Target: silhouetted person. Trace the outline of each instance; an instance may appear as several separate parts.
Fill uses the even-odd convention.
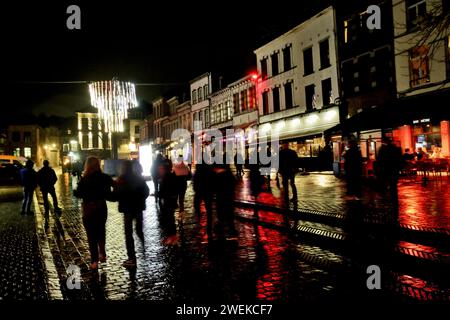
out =
[[[193,177],[194,201],[194,207],[197,217],[201,218],[201,202],[204,202],[205,207],[207,216],[207,233],[208,237],[212,237],[212,204],[214,193],[214,188],[215,184],[213,172],[212,167],[210,164],[202,162],[197,164],[195,168],[195,173]]]
[[[175,175],[176,183],[177,195],[177,199],[180,212],[184,212],[184,201],[187,188],[187,182],[191,177],[191,173],[189,167],[184,163],[182,154],[177,158],[177,162],[173,165],[172,169]]]
[[[289,144],[286,142],[284,142],[281,149],[279,153],[279,168],[278,172],[282,177],[282,183],[284,191],[284,198],[287,203],[289,199],[289,185],[291,186],[293,195],[291,201],[297,201],[297,189],[295,185],[295,176],[298,170],[298,158],[297,153],[293,150],[289,149]]]
[[[154,186],[155,191],[154,192],[155,200],[159,199],[158,198],[159,188],[159,178],[158,174],[159,166],[163,163],[164,159],[162,155],[160,154],[158,154],[152,164],[151,169],[151,173],[152,179]]]
[[[149,189],[144,179],[143,179],[138,167],[131,161],[125,161],[122,166],[122,172],[116,182],[114,192],[119,203],[118,210],[124,214],[124,222],[126,245],[128,259],[123,263],[123,267],[132,268],[136,267],[136,257],[135,246],[133,236],[133,221],[135,221],[135,229],[137,235],[144,245],[143,222],[143,212],[146,208],[146,199],[149,194]]]
[[[176,183],[177,183],[175,174],[169,169],[168,163],[164,162],[158,166],[159,186],[159,199],[160,209],[159,213],[160,219],[160,223],[164,239],[163,238],[163,243],[170,245],[176,244],[178,239],[177,238],[175,220],[174,216],[177,200],[178,192],[177,194]]]
[[[90,267],[94,270],[98,269],[98,262],[106,262],[105,240],[106,236],[107,205],[105,200],[113,200],[112,190],[113,182],[112,178],[101,171],[99,158],[94,157],[87,157],[83,174],[74,193],[75,196],[83,199],[82,208],[83,209],[82,218],[87,235],[91,257],[91,263]]]
[[[249,171],[249,175],[250,187],[251,195],[256,199],[262,191],[263,186],[264,182],[264,177],[261,173],[259,164],[249,164],[248,167]]]
[[[49,212],[49,206],[48,195],[52,196],[54,211],[61,214],[61,210],[59,207],[54,185],[57,181],[57,177],[55,171],[49,165],[49,161],[44,159],[43,163],[43,167],[39,170],[37,174],[38,182],[43,198],[44,205],[45,211],[45,216],[48,216]]]
[[[33,197],[34,191],[37,185],[37,173],[33,168],[35,163],[31,160],[27,160],[24,168],[20,170],[21,183],[23,187],[24,198],[23,200],[21,214],[28,214],[32,215],[33,213],[31,210],[31,205],[33,201]]]
[[[383,138],[382,145],[378,152],[377,161],[379,169],[380,178],[382,183],[383,188],[389,188],[391,195],[392,199],[397,199],[398,195],[397,186],[399,176],[399,172],[401,168],[402,164],[402,156],[401,149],[397,146],[393,144],[391,139],[387,138]]]
[[[347,186],[347,196],[352,198],[354,200],[358,200],[362,195],[362,156],[356,141],[351,139],[348,144],[348,149],[343,153],[344,161],[345,174]]]
[[[415,154],[410,152],[410,150],[411,149],[407,148],[406,147],[405,152],[403,155],[403,160],[404,162],[409,161],[413,161],[415,158]]]
[[[76,161],[72,166],[72,175],[77,177],[78,182],[79,181],[81,177],[83,169],[83,163],[82,165],[81,161]]]
[[[425,160],[427,157],[426,151],[425,153],[421,147],[419,147],[418,150],[417,155],[417,159],[418,161]]]
[[[243,176],[244,172],[243,170],[244,160],[241,153],[240,152],[236,152],[234,159],[234,161],[236,169],[236,176],[239,178]]]
[[[217,215],[219,223],[219,231],[221,236],[223,236],[226,228],[228,232],[228,239],[231,240],[238,236],[234,223],[234,208],[235,186],[235,178],[228,164],[217,164],[214,168],[216,187],[216,201]]]

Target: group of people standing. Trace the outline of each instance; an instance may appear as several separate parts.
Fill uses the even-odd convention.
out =
[[[398,197],[397,185],[400,171],[402,167],[403,157],[400,147],[396,146],[390,138],[384,137],[382,140],[382,144],[378,151],[376,163],[376,168],[375,172],[382,192],[388,191],[394,200]],[[349,140],[347,150],[343,152],[345,174],[347,185],[347,194],[346,196],[348,200],[359,200],[362,196],[362,184],[363,160],[361,152],[356,141],[357,140]]]
[[[35,189],[39,186],[42,194],[45,212],[45,216],[48,217],[50,208],[50,205],[48,199],[49,194],[52,198],[54,211],[59,214],[62,212],[58,205],[58,201],[54,186],[57,181],[57,177],[55,171],[50,167],[48,159],[43,161],[43,166],[37,173],[34,169],[34,162],[31,160],[27,160],[24,168],[20,172],[21,181],[23,188],[24,199],[23,197],[21,214],[23,215],[27,214],[30,215],[34,214],[31,209]]]

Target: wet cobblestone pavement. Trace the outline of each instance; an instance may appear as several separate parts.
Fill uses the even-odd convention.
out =
[[[0,202],[0,300],[44,300],[48,298],[47,286],[45,276],[46,274],[44,264],[41,258],[35,226],[35,221],[34,216],[24,215],[20,215],[21,207],[21,201]]]
[[[384,199],[370,193],[357,208],[341,199],[344,191],[342,182],[330,175],[299,176],[297,180],[299,195],[298,210],[306,213],[298,216],[280,214],[279,191],[274,183],[271,194],[263,193],[259,200],[268,206],[258,211],[259,219],[255,217],[244,179],[237,196],[238,201],[250,202],[249,206],[236,206],[236,224],[239,234],[238,241],[207,241],[204,215],[199,222],[192,212],[192,188],[188,188],[184,215],[176,214],[179,246],[167,246],[161,243],[161,233],[153,196],[148,198],[144,219],[145,248],[137,241],[138,267],[134,273],[120,266],[126,257],[122,215],[117,210],[117,204],[108,202],[107,247],[108,262],[101,266],[98,274],[88,271],[89,256],[85,232],[81,222],[80,201],[72,196],[72,188],[77,183],[69,175],[60,176],[57,189],[63,211],[61,218],[51,213],[48,228],[45,228],[45,219],[38,213],[38,229],[43,230],[59,276],[64,299],[75,300],[105,299],[120,300],[130,299],[196,302],[201,301],[209,302],[271,300],[287,302],[356,297],[376,297],[388,300],[449,300],[450,293],[446,272],[449,266],[449,234],[440,231],[448,229],[448,200],[442,200],[445,186],[428,186],[429,197],[436,197],[435,206],[424,206],[413,210],[431,207],[431,212],[419,211],[424,215],[432,215],[434,219],[424,219],[405,209],[411,208],[405,197],[401,197],[399,217],[406,227],[399,232],[391,232],[382,223],[379,227],[367,226],[361,217],[347,221],[348,218],[363,212],[375,215],[387,214]],[[366,288],[366,267],[372,264],[380,265],[382,272],[383,291],[377,293],[371,292]],[[68,290],[66,284],[66,268],[72,264],[80,266],[82,274],[82,290]],[[408,184],[400,184],[400,192],[412,192]],[[39,206],[43,212],[42,198],[38,197]],[[422,192],[420,183],[413,187]],[[278,213],[270,208],[278,208]]]

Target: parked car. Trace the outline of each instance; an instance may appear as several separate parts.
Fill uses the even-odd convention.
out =
[[[8,155],[0,155],[0,185],[12,185],[20,183],[20,176],[19,171],[24,167],[26,159],[21,157],[17,157]]]

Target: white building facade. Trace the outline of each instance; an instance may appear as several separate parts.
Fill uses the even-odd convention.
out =
[[[191,102],[192,124],[193,125],[192,130],[195,131],[200,131],[209,128],[210,124],[210,111],[209,106],[210,106],[208,97],[212,90],[212,82],[211,73],[208,72],[190,81]],[[197,126],[195,127],[196,122]]]
[[[335,13],[332,7],[328,8],[284,34],[254,51],[256,55],[259,80],[256,88],[259,113],[259,137],[265,137],[277,134],[281,140],[289,140],[291,149],[295,149],[300,157],[310,157],[317,156],[324,144],[323,132],[339,123],[339,108],[335,103],[339,95],[337,59],[337,49],[335,19]]]

